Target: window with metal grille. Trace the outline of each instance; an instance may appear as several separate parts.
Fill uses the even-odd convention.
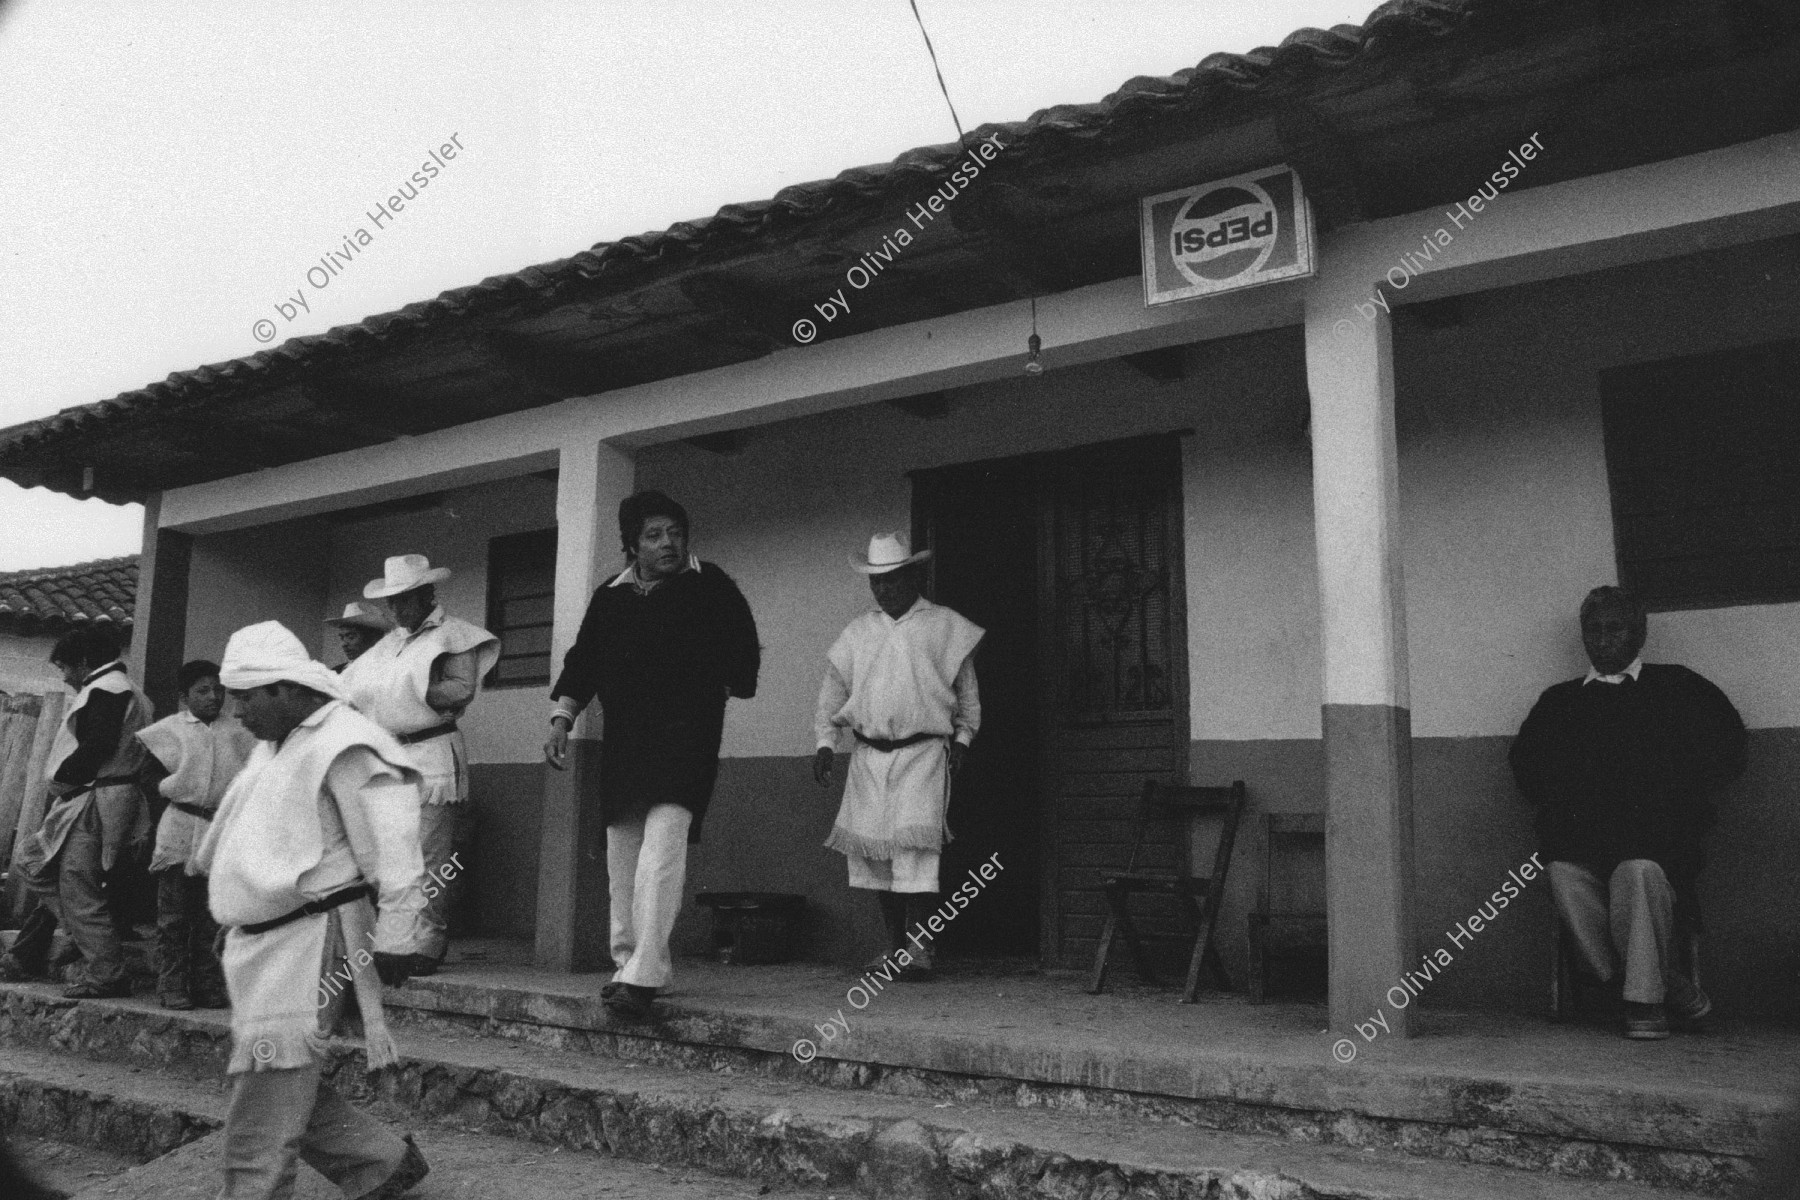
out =
[[[1624,367],[1601,373],[1602,414],[1620,581],[1654,611],[1800,601],[1800,341],[1785,341]]]
[[[488,553],[488,629],[501,639],[502,654],[485,682],[488,687],[543,686],[551,682],[551,647],[556,549],[556,529],[548,529],[491,538]]]

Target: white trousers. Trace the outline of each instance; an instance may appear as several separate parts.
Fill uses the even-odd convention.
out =
[[[1619,862],[1607,880],[1583,865],[1553,860],[1548,869],[1553,900],[1583,962],[1598,980],[1608,983],[1623,966],[1623,999],[1630,1003],[1660,1004],[1670,997],[1678,1004],[1692,1002],[1693,983],[1673,969],[1674,892],[1659,864],[1641,859]]]
[[[617,982],[659,989],[668,985],[672,971],[668,942],[684,895],[687,837],[693,814],[674,803],[651,807],[646,817],[607,826],[607,856],[610,898],[610,952],[618,969],[612,979]]]
[[[423,865],[427,874],[424,885],[428,903],[423,913],[424,938],[419,952],[440,962],[445,958],[448,946],[448,926],[454,903],[461,890],[461,882],[466,866],[457,852],[467,849],[468,831],[472,824],[473,808],[468,802],[420,805],[419,824]]]
[[[846,853],[849,887],[903,893],[933,893],[937,892],[941,851],[897,849],[891,860],[873,859]]]

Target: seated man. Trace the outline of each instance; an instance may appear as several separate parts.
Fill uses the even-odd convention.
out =
[[[1741,773],[1745,764],[1746,732],[1738,712],[1718,688],[1685,666],[1641,662],[1647,624],[1643,608],[1622,588],[1607,586],[1592,590],[1580,608],[1581,633],[1592,667],[1585,676],[1549,687],[1531,709],[1511,749],[1510,760],[1519,788],[1535,808],[1540,849],[1548,859],[1552,897],[1582,961],[1601,982],[1611,982],[1622,964],[1626,1037],[1641,1039],[1667,1038],[1670,1015],[1685,1025],[1707,1015],[1712,1003],[1675,965],[1671,955],[1677,916],[1697,925],[1695,882],[1703,863],[1704,838],[1715,817],[1709,790]]]

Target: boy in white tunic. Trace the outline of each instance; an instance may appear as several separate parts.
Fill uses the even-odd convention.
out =
[[[422,779],[422,805],[419,822],[425,868],[432,881],[425,918],[429,932],[425,953],[433,962],[421,974],[433,974],[446,955],[448,918],[463,872],[455,854],[467,842],[469,785],[465,744],[457,723],[500,656],[499,638],[463,619],[447,615],[435,598],[435,584],[451,577],[449,568],[432,568],[424,555],[407,554],[387,558],[383,577],[365,585],[365,598],[386,600],[396,624],[381,640],[346,666],[341,677],[350,702],[406,746]]]
[[[928,979],[933,965],[929,946],[907,938],[907,929],[931,914],[942,845],[950,839],[946,821],[950,782],[980,727],[980,701],[972,656],[985,631],[956,612],[922,598],[922,564],[931,551],[913,553],[901,533],[872,537],[867,560],[851,559],[851,567],[867,576],[879,608],[854,620],[832,646],[816,709],[814,778],[823,785],[830,781],[839,728],[848,729],[855,739],[843,800],[827,846],[846,855],[850,886],[876,891],[894,950],[908,952],[901,978]]]
[[[417,827],[418,776],[398,742],[344,702],[338,676],[311,658],[291,631],[271,620],[237,631],[227,643],[221,675],[244,725],[261,741],[226,793],[196,853],[196,864],[208,874],[211,915],[229,928],[222,961],[231,1001],[232,1046],[227,1068],[233,1084],[224,1133],[224,1186],[219,1200],[280,1200],[291,1195],[300,1155],[349,1196],[367,1200],[396,1198],[426,1175],[425,1161],[412,1144],[341,1099],[320,1077],[328,1038],[345,1014],[348,993],[355,992],[370,1071],[393,1065],[398,1057],[383,1020],[381,984],[401,984],[417,965],[425,900]]]
[[[162,800],[150,870],[156,881],[158,940],[157,950],[158,992],[163,1008],[226,1007],[223,978],[213,944],[218,930],[208,911],[206,879],[193,871],[194,856],[223,795],[247,759],[257,740],[236,718],[223,712],[225,696],[217,665],[204,659],[185,663],[178,672],[180,711],[139,731],[136,736],[149,753],[138,777],[145,795]]]

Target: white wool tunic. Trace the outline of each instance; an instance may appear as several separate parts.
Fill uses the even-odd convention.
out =
[[[814,723],[817,746],[835,748],[839,728],[888,742],[928,733],[933,739],[891,751],[879,751],[859,741],[854,748],[841,808],[826,846],[848,855],[891,860],[896,849],[938,851],[948,839],[946,815],[949,781],[946,738],[971,743],[980,725],[980,704],[972,656],[985,631],[951,609],[921,598],[897,620],[879,609],[853,620],[832,646]]]
[[[307,1067],[321,1061],[342,994],[353,989],[360,1008],[370,1069],[393,1063],[397,1056],[382,1017],[381,990],[372,953],[413,954],[423,947],[424,874],[418,834],[418,783],[404,750],[386,733],[347,705],[332,700],[308,717],[279,745],[261,741],[225,795],[199,849],[196,863],[209,876],[210,913],[229,932],[222,961],[230,998],[233,1046],[227,1072]],[[380,917],[364,899],[254,935],[236,927],[275,919],[363,881],[376,887]]]
[[[427,700],[433,665],[441,656],[473,652],[476,660],[475,691],[499,658],[500,642],[493,634],[459,618],[449,616],[438,606],[414,632],[397,626],[342,671],[342,684],[353,706],[390,733],[398,737],[426,730],[458,718],[466,705],[447,712],[433,707]],[[461,730],[405,746],[412,765],[421,773],[423,802],[431,805],[466,801],[468,794],[466,755]]]
[[[222,714],[209,724],[185,710],[138,731],[137,738],[169,774],[158,783],[158,792],[168,800],[215,811],[230,784],[243,767],[257,740],[233,715]],[[170,805],[158,822],[150,871],[157,872],[178,867],[189,868],[210,821]]]

